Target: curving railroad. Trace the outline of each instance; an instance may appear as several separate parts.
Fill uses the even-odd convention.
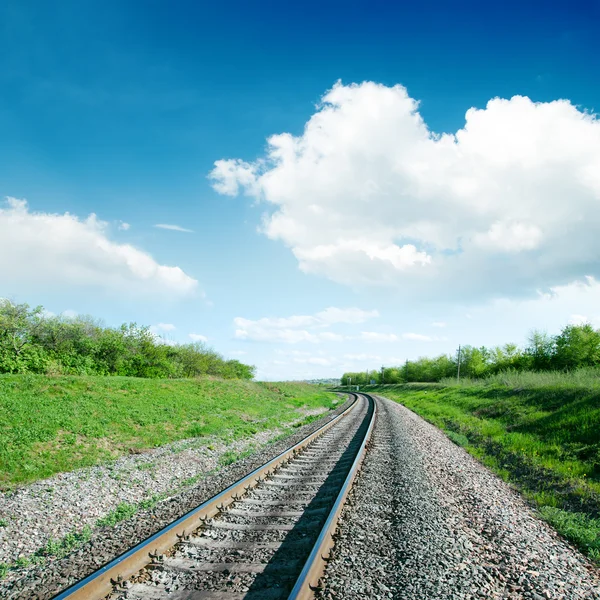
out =
[[[303,440],[121,556],[55,597],[55,600],[99,600],[104,597],[113,600],[220,600],[255,599],[268,600],[312,598],[322,576],[342,507],[362,461],[375,419],[376,403],[369,395],[353,394],[354,402],[347,410]]]

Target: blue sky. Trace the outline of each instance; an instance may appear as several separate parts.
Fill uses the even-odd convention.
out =
[[[62,312],[91,313],[112,325],[131,320],[150,325],[171,341],[188,342],[191,334],[205,337],[219,352],[256,364],[263,379],[318,377],[454,350],[459,343],[492,344],[523,340],[533,326],[555,331],[567,321],[598,320],[596,215],[600,194],[600,134],[594,115],[600,108],[599,2],[411,3],[366,2],[272,3],[62,2],[58,4],[7,1],[0,8],[0,196],[5,198],[0,215],[0,295]],[[266,139],[284,133],[292,134],[270,145]],[[172,224],[192,232],[155,227]]]

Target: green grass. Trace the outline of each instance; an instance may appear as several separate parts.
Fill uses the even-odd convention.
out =
[[[138,506],[134,504],[130,504],[122,502],[112,511],[108,513],[103,517],[97,520],[96,525],[100,527],[106,526],[113,527],[120,522],[131,518],[138,510]]]
[[[504,479],[516,485],[554,527],[593,558],[600,559],[600,381],[588,373],[515,373],[495,376],[485,380],[456,382],[452,380],[438,384],[412,384],[366,388],[400,402],[446,432],[452,441],[465,448]]]
[[[0,489],[9,489],[16,484],[42,479],[57,473],[97,464],[181,439],[197,437],[201,444],[249,437],[262,430],[288,426],[295,421],[311,420],[303,411],[323,407],[329,409],[335,407],[336,396],[317,387],[298,383],[265,383],[207,378],[188,380],[160,380],[120,377],[95,377],[23,375],[0,375]]]

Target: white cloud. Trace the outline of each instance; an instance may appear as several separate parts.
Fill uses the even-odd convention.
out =
[[[346,340],[348,336],[330,331],[321,331],[334,325],[341,324],[358,324],[379,316],[378,310],[364,310],[356,308],[342,308],[330,307],[313,315],[298,315],[281,318],[266,317],[256,320],[252,320],[240,317],[234,318],[235,334],[236,339],[270,342],[297,343],[302,342],[319,343],[323,341],[328,342],[336,342]]]
[[[433,327],[440,328],[444,328],[447,326],[447,322],[437,321],[436,322],[432,322],[431,325]]]
[[[327,358],[311,356],[307,358],[300,358],[298,357],[293,359],[293,363],[303,364],[307,364],[321,366],[332,366],[336,361]]]
[[[228,354],[232,356],[243,356],[247,354],[247,352],[243,350],[233,350],[228,352]]]
[[[193,333],[189,333],[188,335],[191,340],[195,342],[208,342],[208,338],[206,336],[199,334]],[[230,353],[233,354],[233,353],[234,352]]]
[[[290,247],[302,270],[351,285],[369,284],[401,286],[404,293],[427,295],[442,291],[446,299],[530,294],[590,274],[599,276],[600,229],[600,121],[565,100],[537,104],[526,97],[490,100],[484,109],[469,108],[464,127],[452,135],[430,132],[418,111],[418,102],[409,97],[405,88],[366,82],[358,85],[337,84],[323,96],[322,102],[298,138],[286,133],[270,136],[266,156],[253,163],[236,160],[218,160],[210,176],[217,192],[233,196],[241,192],[265,203],[270,208],[263,218],[262,232]]]
[[[362,353],[357,354],[343,354],[343,358],[350,361],[354,361],[361,362],[369,360],[381,361],[381,355],[373,355]]]
[[[339,323],[358,324],[379,316],[379,312],[376,310],[364,310],[356,308],[349,308],[343,309],[334,307],[330,307],[316,314],[316,320],[323,325],[330,325]]]
[[[92,287],[140,295],[151,293],[174,296],[189,295],[197,290],[198,282],[177,267],[160,265],[148,254],[128,244],[122,244],[111,241],[108,236],[108,223],[99,220],[94,213],[84,220],[68,213],[55,214],[30,211],[26,201],[8,197],[5,207],[0,209],[0,279],[6,289],[12,292],[27,289],[66,285],[76,287]]]
[[[69,318],[73,319],[77,317],[79,315],[78,314],[75,310],[69,309],[62,311],[61,315],[67,318]]]
[[[323,341],[335,341],[333,342],[342,341],[349,338],[348,337],[348,336],[343,335],[332,332],[322,332],[318,334],[319,339]]]
[[[402,338],[407,340],[418,341],[429,342],[434,340],[435,338],[434,337],[416,333],[412,333],[411,332],[407,333],[402,333]]]
[[[172,324],[168,323],[159,323],[150,327],[151,330],[157,332],[165,332],[174,331],[176,328],[176,326]]]
[[[391,333],[369,332],[361,332],[357,339],[359,339],[368,342],[396,342],[400,340],[400,338],[398,335]]]
[[[194,233],[194,231],[190,229],[184,228],[177,225],[171,224],[157,224],[153,226],[156,228],[180,232],[193,233]]]
[[[119,230],[126,231],[130,229],[130,224],[122,221],[120,221],[118,227]]]
[[[568,321],[569,325],[581,325],[592,322],[590,321],[592,320],[583,315],[582,315],[575,314],[571,315]]]

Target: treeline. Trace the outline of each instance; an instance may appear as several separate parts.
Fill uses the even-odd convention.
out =
[[[386,367],[379,370],[345,373],[342,378],[342,385],[354,384],[364,385],[372,381],[378,384],[389,384],[409,382],[436,382],[448,377],[457,377],[460,358],[460,374],[465,377],[480,378],[506,371],[567,371],[579,368],[600,365],[600,330],[595,329],[589,324],[565,326],[558,335],[552,336],[540,331],[532,332],[525,346],[521,347],[515,344],[508,344],[491,348],[483,347],[464,346],[454,355],[442,355],[432,358],[423,357],[394,367]]]
[[[106,327],[92,317],[80,316],[73,318],[60,316],[47,316],[42,306],[31,308],[26,304],[16,304],[0,298],[0,373],[74,374],[79,375],[116,375],[153,378],[174,378],[210,375],[232,379],[252,379],[256,368],[234,360],[227,360],[213,350],[201,343],[169,345],[151,332],[150,328],[131,323],[115,328]]]

